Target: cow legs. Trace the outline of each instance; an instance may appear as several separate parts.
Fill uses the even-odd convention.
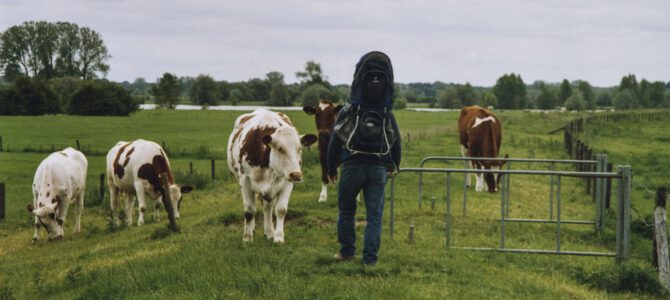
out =
[[[34,232],[32,240],[33,244],[34,243],[39,241],[39,237],[38,233],[39,229],[41,226],[41,224],[37,216],[35,216],[34,219]]]
[[[144,224],[144,214],[146,210],[146,196],[143,183],[140,181],[136,181],[135,185],[136,195],[138,202],[139,217],[138,218],[138,226],[140,226]]]
[[[319,202],[323,202],[327,201],[327,182],[322,182],[322,187],[321,192],[319,198]]]
[[[133,209],[135,200],[135,196],[131,193],[124,193],[126,197],[125,213],[126,215],[126,222],[128,226],[132,226],[133,218]]]
[[[271,199],[270,201],[264,200],[259,196],[259,201],[260,199],[263,205],[264,221],[264,233],[267,239],[273,239],[275,234],[272,215],[273,202]]]
[[[110,195],[110,204],[112,212],[112,220],[116,226],[119,226],[120,224],[117,211],[118,207],[119,193],[121,192],[111,184],[107,186],[109,187]]]
[[[253,240],[255,225],[255,221],[254,219],[256,208],[255,198],[251,189],[249,180],[247,178],[242,184],[242,194],[244,209],[245,224],[244,228],[243,241],[248,242],[254,241]]]
[[[162,200],[162,196],[158,198],[156,199],[158,200],[154,201],[154,220],[155,222],[159,222],[160,220],[159,215],[159,211],[161,206]],[[177,218],[179,217],[174,216]],[[175,209],[174,207],[173,209]]]
[[[285,187],[280,192],[277,198],[275,206],[276,222],[276,226],[274,234],[274,243],[284,243],[284,220],[287,213],[289,198],[293,188],[293,183],[287,183]]]
[[[79,233],[81,229],[81,216],[83,211],[84,205],[84,195],[83,190],[82,192],[77,198],[77,204],[76,202],[77,210],[75,228],[75,233]]]
[[[467,187],[470,187],[471,185],[471,174],[469,173],[464,173]],[[460,147],[463,158],[468,157],[468,149],[461,145]],[[472,161],[470,160],[464,160],[464,169],[468,169],[472,167]]]
[[[476,173],[476,187],[475,189],[477,192],[486,190],[485,189],[485,186],[484,177],[483,173]],[[484,166],[476,166],[477,169],[480,169],[478,168],[484,169]]]

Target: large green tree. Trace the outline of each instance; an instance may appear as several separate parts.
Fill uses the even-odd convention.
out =
[[[87,27],[80,27],[76,24],[65,22],[50,23],[45,21],[27,21],[20,25],[10,27],[0,34],[0,68],[3,72],[5,79],[11,80],[20,75],[50,79],[54,77],[69,76],[76,76],[86,80],[97,77],[98,73],[105,74],[109,69],[109,65],[105,62],[111,57],[99,33]]]
[[[299,71],[295,73],[295,76],[300,79],[302,83],[306,85],[319,84],[324,84],[324,81],[320,64],[313,61],[308,61],[305,66],[304,71]]]
[[[596,99],[595,93],[592,86],[586,81],[582,80],[578,80],[578,85],[577,87],[581,94],[585,103],[585,109],[595,109]]]
[[[195,78],[190,87],[189,95],[192,103],[200,105],[216,105],[220,97],[219,92],[219,86],[214,79],[210,76],[201,74]]]
[[[499,108],[508,109],[526,108],[527,104],[527,100],[526,87],[520,75],[512,74],[506,74],[500,77],[493,88],[493,92],[497,99]]]
[[[174,74],[168,73],[164,73],[157,84],[153,86],[152,92],[155,98],[155,101],[159,106],[168,108],[173,109],[177,103],[179,99],[180,93],[180,86],[177,78]]]
[[[572,95],[572,87],[570,83],[567,79],[563,79],[560,85],[558,95],[558,100],[561,105],[563,105],[568,98]]]
[[[557,90],[553,87],[543,82],[539,83],[540,92],[537,98],[537,105],[539,109],[551,109],[555,108],[558,104],[558,99]]]

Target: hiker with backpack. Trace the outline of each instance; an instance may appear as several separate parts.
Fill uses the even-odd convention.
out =
[[[351,102],[341,109],[335,122],[327,150],[328,178],[334,184],[337,180],[337,166],[342,166],[338,189],[338,241],[341,247],[334,257],[335,261],[353,261],[356,251],[355,220],[356,206],[356,196],[362,191],[366,209],[367,221],[364,235],[362,264],[373,265],[378,261],[377,253],[380,247],[385,185],[388,177],[393,177],[400,164],[401,152],[400,134],[396,120],[392,112],[393,98],[393,70],[389,57],[382,52],[374,51],[363,55],[356,66],[351,89]]]

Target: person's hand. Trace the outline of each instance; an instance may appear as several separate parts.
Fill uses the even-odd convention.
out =
[[[335,184],[337,181],[337,175],[328,175],[328,181],[331,183]]]
[[[387,177],[390,178],[394,178],[396,174],[397,173],[395,173],[392,171],[387,171]]]

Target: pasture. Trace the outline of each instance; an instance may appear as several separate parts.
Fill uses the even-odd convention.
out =
[[[316,147],[303,152],[304,183],[296,185],[289,204],[285,245],[276,245],[262,237],[262,219],[257,218],[255,242],[242,243],[243,211],[239,188],[225,163],[226,142],[238,112],[216,111],[155,111],[141,111],[129,117],[78,117],[72,116],[0,117],[0,133],[5,151],[0,153],[0,181],[7,185],[7,218],[0,222],[0,298],[32,299],[37,298],[222,298],[245,299],[273,297],[279,299],[311,298],[352,299],[365,297],[375,299],[541,299],[652,298],[661,296],[649,287],[651,242],[634,233],[630,260],[618,267],[613,258],[514,254],[490,252],[471,252],[444,248],[444,175],[425,176],[423,209],[417,208],[417,175],[401,173],[396,180],[395,237],[390,240],[388,200],[386,204],[379,264],[369,269],[360,265],[364,206],[359,207],[357,233],[358,256],[356,263],[335,263],[330,259],[337,250],[336,224],[337,214],[336,189],[331,186],[327,203],[317,202],[321,182]],[[145,225],[119,228],[110,227],[108,195],[98,200],[99,175],[105,171],[105,154],[117,141],[143,138],[165,144],[178,183],[196,185],[196,191],[184,197],[179,224],[181,230],[175,234],[167,232],[166,212],[158,224],[149,216]],[[24,207],[31,202],[31,185],[36,166],[52,150],[74,145],[77,139],[89,160],[86,207],[82,219],[82,232],[75,235],[73,214],[65,222],[65,239],[59,242],[31,244],[32,218]],[[561,134],[546,134],[574,118],[574,114],[528,114],[518,111],[496,112],[503,125],[502,156],[533,158],[565,158]],[[456,122],[459,112],[395,112],[403,136],[403,167],[415,167],[427,155],[460,156]],[[452,245],[496,247],[499,240],[500,195],[468,191],[468,217],[462,216],[459,200],[453,203]],[[667,132],[667,124],[658,122],[650,133],[645,125],[628,126],[621,137],[615,129],[601,129],[593,134],[595,149],[607,148],[610,162],[653,170],[659,160],[635,153],[641,149],[627,143],[639,143],[635,136]],[[512,176],[512,206],[509,213],[514,217],[545,218],[547,213],[548,177]],[[591,225],[564,225],[562,236],[564,249],[586,251],[614,251],[613,214],[609,212],[606,232],[596,236]],[[510,224],[506,227],[509,247],[552,249],[556,226],[544,224]],[[563,180],[564,218],[590,220],[594,217],[593,203],[579,179]],[[285,111],[302,134],[315,132],[313,118],[300,111]],[[621,292],[596,285],[613,277],[631,275],[634,288]],[[641,188],[633,189],[634,219],[652,212]],[[461,199],[462,176],[454,176],[453,199]],[[516,163],[512,169],[544,169],[547,165]],[[409,224],[415,225],[414,243],[407,242]],[[210,180],[210,159],[216,162],[216,180]],[[653,150],[670,144],[659,135]],[[430,210],[430,196],[437,197],[436,210]],[[640,171],[633,182],[647,178]],[[196,173],[187,172],[192,161]]]

